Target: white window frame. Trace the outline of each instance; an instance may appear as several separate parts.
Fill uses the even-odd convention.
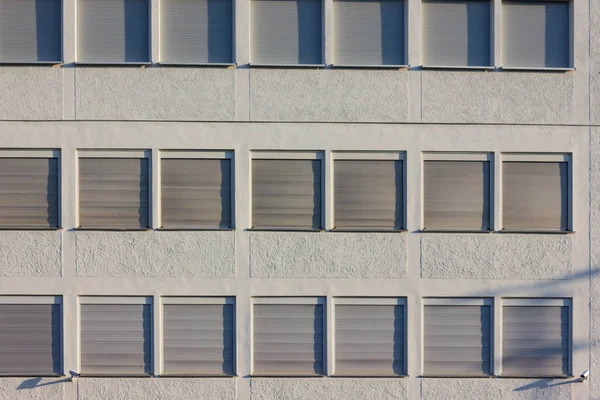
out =
[[[496,168],[494,160],[494,152],[422,152],[421,169],[420,196],[420,226],[419,231],[422,233],[440,233],[438,232],[450,233],[454,232],[459,233],[480,233],[485,234],[493,231],[495,220],[495,209],[496,203],[495,198]],[[424,193],[425,185],[425,161],[466,161],[480,161],[489,163],[490,191],[489,195],[490,207],[489,214],[490,212],[489,230],[441,229],[426,229],[425,224],[425,197]]]
[[[329,367],[328,341],[329,335],[329,327],[328,325],[329,313],[327,309],[327,298],[323,296],[313,297],[264,297],[260,296],[251,298],[250,325],[250,377],[262,377],[266,375],[255,374],[254,351],[254,309],[255,305],[267,304],[282,305],[322,305],[323,309],[323,363],[322,367],[323,371],[323,376],[328,376]],[[322,375],[314,375],[316,377]]]
[[[330,353],[327,354],[330,360],[327,364],[328,376],[338,376],[343,377],[347,375],[336,375],[335,369],[336,351],[335,333],[336,309],[337,305],[394,305],[403,306],[404,322],[404,329],[403,336],[404,340],[403,347],[404,354],[403,375],[386,375],[381,377],[403,378],[408,377],[408,330],[408,326],[407,297],[334,297],[331,304],[331,318],[327,327],[328,332],[332,332],[331,336],[327,336],[330,349]],[[377,378],[377,375],[360,375],[359,378]]]
[[[159,330],[158,334],[159,338],[158,344],[154,341],[159,357],[154,357],[157,366],[154,370],[156,375],[163,376],[180,376],[178,375],[164,374],[164,305],[172,304],[193,305],[233,305],[233,361],[233,375],[227,375],[227,377],[232,376],[237,376],[237,321],[236,323],[237,313],[236,300],[234,296],[216,297],[183,297],[167,296],[159,298],[160,312],[153,317]],[[207,377],[210,375],[184,375],[187,377],[195,376],[202,377]],[[224,375],[214,375],[221,377]]]
[[[177,150],[165,149],[158,151],[153,159],[157,161],[152,166],[152,182],[154,187],[158,188],[155,197],[153,193],[152,211],[152,221],[156,221],[157,229],[165,231],[222,231],[235,230],[236,223],[235,200],[235,159],[233,150]],[[231,228],[195,228],[191,229],[181,228],[168,229],[162,227],[162,182],[161,178],[162,164],[162,159],[226,159],[230,161],[231,169],[230,183],[231,197],[230,201],[231,211]]]
[[[255,150],[250,150],[249,175],[249,193],[248,197],[249,217],[248,225],[250,231],[257,231],[292,232],[297,231],[316,232],[325,230],[325,226],[327,219],[327,211],[326,192],[327,188],[326,181],[328,168],[324,151],[316,150],[301,151]],[[252,202],[253,194],[253,160],[316,160],[321,162],[321,219],[320,223],[321,225],[319,229],[303,229],[280,227],[253,228],[253,206]]]
[[[572,153],[568,152],[562,153],[526,153],[504,152],[499,154],[494,170],[494,177],[498,187],[497,196],[493,198],[496,205],[496,212],[494,217],[495,225],[495,231],[509,233],[533,233],[566,234],[575,233],[575,228],[573,222],[573,159]],[[503,168],[504,162],[566,162],[568,171],[567,203],[567,225],[568,229],[563,231],[557,230],[503,230]]]

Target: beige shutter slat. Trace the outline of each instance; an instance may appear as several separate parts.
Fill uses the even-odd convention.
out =
[[[58,227],[59,191],[59,178],[58,159],[52,158],[0,158],[0,227],[50,228]]]
[[[81,228],[145,228],[149,226],[149,176],[148,159],[108,158],[79,158],[79,222]]]
[[[151,304],[82,304],[81,309],[81,366],[83,374],[94,375],[148,375],[152,373],[151,369],[152,329]]]
[[[483,306],[425,305],[424,310],[424,374],[432,376],[485,376],[491,373],[490,363],[491,355],[491,327],[490,306]]]
[[[503,228],[509,230],[568,230],[568,163],[564,162],[503,162]]]
[[[253,226],[258,228],[263,227],[313,229],[321,228],[321,162],[317,160],[252,160],[252,205],[253,211],[252,218]]]
[[[164,373],[175,375],[234,375],[234,370],[234,320],[233,305],[229,304],[222,305],[208,304],[165,304],[164,309],[164,342],[163,346],[164,356]]]
[[[403,161],[384,160],[335,160],[334,165],[334,175],[335,183],[334,188],[335,228],[371,228],[398,229],[403,227]]]
[[[527,377],[564,376],[569,375],[569,309],[565,306],[503,306],[503,335],[502,374],[506,376]]]
[[[490,163],[477,161],[424,161],[424,229],[443,229],[486,230],[490,228]]]
[[[289,376],[312,375],[319,375],[323,373],[323,340],[324,326],[322,305],[294,305],[258,304],[254,307],[254,374],[261,375],[285,375]]]
[[[33,376],[56,375],[62,373],[61,360],[62,355],[61,340],[61,312],[59,304],[0,304],[0,375],[22,375]]]
[[[231,160],[227,159],[162,159],[161,164],[161,190],[162,224],[164,228],[193,228],[198,227],[221,228],[229,228],[231,224]]]
[[[360,375],[404,375],[404,357],[405,337],[404,306],[398,305],[336,305],[335,310],[335,375],[362,376]]]

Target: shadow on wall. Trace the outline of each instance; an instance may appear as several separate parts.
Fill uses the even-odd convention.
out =
[[[58,380],[54,380],[49,382],[41,383],[42,379],[41,377],[36,377],[34,378],[27,379],[20,383],[16,390],[21,390],[34,389],[40,387],[61,383],[70,382],[70,378],[66,378]]]
[[[575,383],[579,383],[583,382],[579,379],[575,379],[564,381],[559,381],[552,384],[553,379],[541,379],[536,381],[535,381],[514,389],[514,391],[524,391],[532,389],[542,389],[557,386]]]

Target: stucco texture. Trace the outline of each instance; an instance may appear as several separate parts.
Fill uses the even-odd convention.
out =
[[[250,239],[251,277],[262,278],[406,278],[407,253],[406,248],[406,234],[396,233],[282,233],[260,232],[251,234]]]
[[[525,280],[546,279],[570,279],[572,274],[572,252],[571,237],[564,235],[520,235],[498,234],[448,235],[434,235],[424,234],[421,238],[421,272],[423,278],[446,279],[521,279]]]
[[[62,273],[61,244],[61,233],[57,231],[32,231],[28,232],[22,231],[4,231],[0,233],[0,268],[0,277],[60,277]]]
[[[592,128],[590,138],[590,254],[591,272],[590,277],[591,281],[590,304],[590,366],[591,370],[590,379],[590,391],[594,400],[600,398],[600,245],[599,247],[600,239],[600,128]]]
[[[76,253],[77,275],[83,277],[149,277],[172,278],[201,277],[214,278],[235,277],[235,253],[234,244],[235,233],[231,232],[76,232]]]
[[[407,120],[408,110],[408,73],[404,71],[359,70],[277,69],[251,69],[250,74],[250,121],[320,121],[331,122],[335,121],[350,122],[402,122]]]
[[[187,120],[210,121],[229,121],[235,119],[235,69],[207,68],[107,68],[79,67],[76,71],[76,119],[91,120]]]
[[[232,400],[236,398],[236,380],[224,378],[182,379],[177,378],[113,379],[109,378],[101,379],[92,379],[86,378],[78,381],[78,400],[201,400]]]
[[[574,120],[573,99],[573,73],[553,72],[543,73],[458,71],[422,71],[422,122],[465,123],[516,123],[531,124],[570,123]]]
[[[405,379],[372,379],[360,378],[356,379],[344,378],[294,379],[281,378],[259,378],[251,380],[251,400],[351,400],[355,399],[374,400],[402,400],[407,398],[407,385]]]
[[[542,379],[530,380],[498,379],[423,379],[422,384],[422,400],[519,400],[572,400],[572,382],[567,382],[563,380]]]
[[[48,66],[40,67],[30,67],[20,66],[16,67],[0,66],[0,73],[0,119],[13,120],[55,120],[62,119],[63,111],[63,74],[61,68]]]
[[[63,400],[64,384],[64,379],[58,378],[0,378],[0,400]]]
[[[590,31],[590,44],[589,48],[590,54],[590,114],[591,124],[600,125],[600,1],[589,1],[590,19],[589,27]]]

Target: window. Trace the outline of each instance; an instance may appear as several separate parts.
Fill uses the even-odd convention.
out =
[[[310,64],[322,64],[322,0],[251,0],[251,59],[253,64],[277,64],[281,65]]]
[[[255,298],[253,308],[253,358],[254,362],[253,375],[286,376],[307,376],[322,375],[324,371],[324,302],[322,298]]]
[[[404,1],[400,0],[333,0],[334,32],[334,63],[340,65],[363,65],[367,66],[390,65],[404,65]]]
[[[230,228],[232,224],[232,187],[231,152],[163,152],[161,156],[161,207],[162,227],[175,229],[180,228]]]
[[[60,62],[62,58],[62,28],[61,24],[62,18],[62,5],[60,0],[0,0],[0,62],[9,63],[43,63]]]
[[[490,21],[491,13],[491,2],[487,0],[423,0],[422,4],[423,24],[423,62],[424,66],[441,67],[482,67],[491,66],[491,25]]]
[[[233,63],[233,11],[232,0],[161,0],[161,22],[160,26],[161,32],[161,62],[178,64]]]
[[[368,229],[385,230],[402,229],[404,222],[403,209],[404,187],[403,154],[364,154],[340,153],[334,155],[334,207],[335,229]]]
[[[570,335],[570,300],[562,299],[503,299],[503,317],[502,376],[525,377],[564,377],[569,375]]]
[[[81,373],[90,376],[94,375],[125,376],[137,376],[150,375],[152,371],[152,303],[150,298],[125,297],[121,298],[93,297],[82,297],[80,303]]]
[[[308,152],[305,153],[257,153],[253,156],[252,165],[252,224],[254,228],[273,229],[291,229],[312,230],[322,228],[321,206],[321,163],[322,153]]]
[[[569,155],[529,155],[507,154],[503,156],[503,228],[508,231],[530,230],[535,231],[569,231]]]
[[[62,355],[61,332],[61,298],[41,296],[32,297],[12,296],[0,297],[0,355],[0,376],[47,376],[58,375],[62,373],[61,359]]]
[[[335,375],[352,376],[377,375],[382,376],[405,375],[405,299],[344,299],[340,298],[335,300]]]
[[[163,298],[163,346],[164,356],[163,375],[234,375],[234,301],[230,298]]]
[[[492,352],[491,341],[491,301],[487,299],[441,299],[424,299],[424,353],[423,370],[425,375],[432,376],[484,376],[491,375],[491,356]]]
[[[423,195],[424,219],[423,224],[424,230],[491,230],[491,189],[492,185],[490,179],[491,172],[490,167],[491,155],[485,154],[431,154],[424,154],[424,186]]]
[[[0,227],[5,228],[35,229],[59,227],[59,152],[51,150],[33,150],[29,151],[13,150],[0,151]]]
[[[503,67],[540,68],[566,68],[570,66],[570,22],[570,3],[566,1],[506,1],[502,2],[503,10],[503,51]]]
[[[79,227],[95,229],[133,229],[146,228],[150,226],[149,211],[150,211],[149,166],[148,154],[143,151],[119,152],[102,152],[87,151],[80,152],[79,165]]]
[[[150,61],[149,52],[149,0],[77,0],[77,25],[78,61],[85,63],[146,63]]]

